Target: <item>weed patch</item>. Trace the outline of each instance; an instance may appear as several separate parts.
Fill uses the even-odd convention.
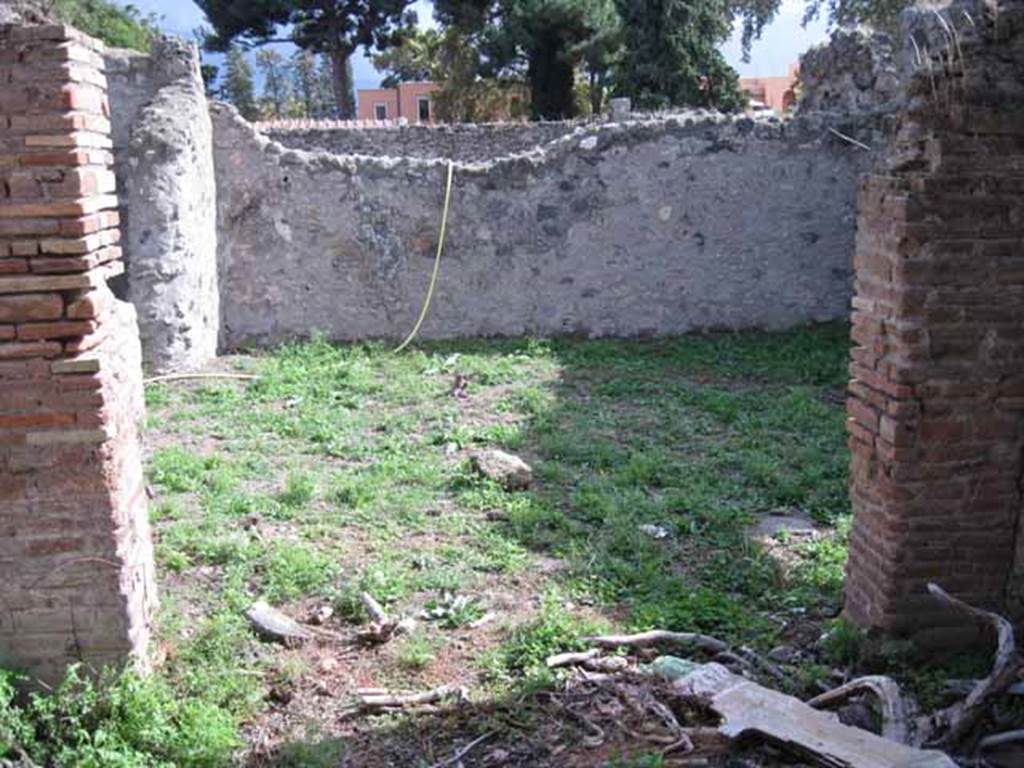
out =
[[[825,325],[782,334],[724,334],[648,341],[490,340],[432,343],[397,357],[378,344],[334,345],[320,339],[225,362],[259,377],[253,382],[161,384],[146,391],[154,451],[148,458],[149,481],[157,496],[151,507],[166,606],[158,633],[167,658],[151,682],[116,681],[91,690],[77,680],[62,701],[89,701],[79,722],[92,741],[69,741],[74,754],[91,755],[98,739],[129,756],[103,765],[216,765],[237,746],[240,723],[253,722],[281,746],[277,765],[335,764],[345,752],[345,738],[307,681],[343,670],[351,677],[333,683],[337,697],[354,684],[384,686],[412,679],[521,690],[552,683],[547,655],[582,647],[581,637],[603,628],[699,631],[764,649],[780,642],[790,624],[826,624],[839,604],[848,513],[844,412],[832,395],[845,385],[848,329]],[[367,619],[359,595],[370,592],[392,616],[418,617],[418,629],[382,650],[323,667],[317,643],[296,653],[258,641],[241,614],[259,596],[301,621],[314,610],[327,617],[326,635],[353,638]],[[478,446],[511,449],[534,466],[531,490],[510,494],[468,470],[467,453]],[[823,529],[811,539],[754,542],[750,527],[763,516],[782,513],[815,521]],[[0,740],[42,732],[42,750],[54,748],[38,708],[0,707]],[[864,658],[860,644],[833,631],[831,652],[837,659]],[[117,696],[154,715],[132,719],[112,702]],[[268,698],[285,680],[295,699],[269,707]],[[478,630],[474,624],[488,613],[498,617]]]

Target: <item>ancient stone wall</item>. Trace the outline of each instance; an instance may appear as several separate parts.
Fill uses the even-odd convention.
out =
[[[531,154],[457,166],[448,239],[437,294],[422,333],[426,337],[549,334],[620,336],[676,333],[709,328],[777,328],[844,317],[849,308],[856,178],[871,154],[820,131],[704,115],[595,127],[560,138]],[[339,340],[402,336],[412,327],[426,291],[440,223],[446,168],[445,161],[355,157],[291,150],[258,134],[227,105],[213,106],[224,345],[269,344],[319,331]]]
[[[213,166],[212,131],[195,45],[173,38],[157,37],[149,54],[113,49],[105,54],[112,108],[112,132],[117,173],[125,215],[123,225],[127,275],[122,295],[134,304],[138,312],[146,368],[156,372],[198,368],[216,354],[219,321],[216,252],[216,192]]]
[[[907,40],[929,55],[912,81],[896,147],[887,166],[867,178],[862,186],[855,266],[857,271],[849,415],[854,523],[846,594],[848,615],[862,625],[944,643],[974,631],[927,596],[926,584],[933,581],[967,601],[994,608],[1008,607],[1020,617],[1024,584],[1024,545],[1014,539],[1021,527],[1024,462],[1024,4],[1006,1],[993,3],[968,1],[908,15]]]
[[[839,28],[833,32],[828,41],[811,48],[801,57],[799,76],[800,101],[799,109],[804,112],[825,112],[847,116],[865,113],[893,113],[904,104],[906,75],[893,41],[888,34],[859,28]]]
[[[326,151],[336,154],[356,154],[380,157],[448,158],[469,162],[483,162],[507,155],[529,151],[584,127],[584,123],[562,122],[543,122],[539,123],[480,124],[465,124],[430,126],[418,125],[365,128],[285,128],[272,126],[264,130],[265,134],[288,148],[312,151]]]
[[[122,270],[117,209],[101,45],[65,26],[2,26],[0,34],[0,432],[0,666],[21,669],[51,684],[60,678],[67,663],[81,660],[96,668],[143,656],[156,595],[137,427],[142,414],[142,386],[138,337],[133,307],[114,299],[106,283]]]

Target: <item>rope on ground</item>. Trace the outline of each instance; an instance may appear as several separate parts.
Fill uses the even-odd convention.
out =
[[[439,240],[433,270],[425,300],[422,306],[420,314],[412,330],[406,339],[392,351],[396,354],[402,351],[416,338],[429,310],[437,282],[446,235],[452,193],[454,172],[454,161],[449,160],[445,195]]]

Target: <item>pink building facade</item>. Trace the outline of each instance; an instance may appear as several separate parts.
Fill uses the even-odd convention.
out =
[[[404,117],[410,124],[423,124],[436,122],[433,95],[439,86],[435,83],[429,82],[400,83],[396,88],[384,89],[359,89],[358,94],[358,119],[362,121],[394,121]]]
[[[752,101],[758,102],[770,108],[780,115],[786,113],[796,105],[796,89],[799,73],[799,64],[792,63],[786,76],[754,77],[740,77],[740,88],[749,94]]]

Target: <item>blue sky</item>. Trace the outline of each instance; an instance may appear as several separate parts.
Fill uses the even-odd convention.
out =
[[[803,0],[784,0],[779,15],[753,47],[750,63],[742,62],[738,35],[723,45],[723,51],[729,61],[742,75],[761,76],[785,74],[789,63],[795,61],[804,50],[824,39],[828,33],[823,21],[814,22],[805,29],[801,25]],[[131,0],[144,14],[155,13],[159,18],[159,26],[167,32],[191,38],[191,31],[203,23],[203,13],[189,0]],[[381,77],[364,56],[359,55],[354,62],[355,79],[357,88],[377,87]],[[422,22],[428,22],[432,15],[430,0],[417,0],[416,9]]]

